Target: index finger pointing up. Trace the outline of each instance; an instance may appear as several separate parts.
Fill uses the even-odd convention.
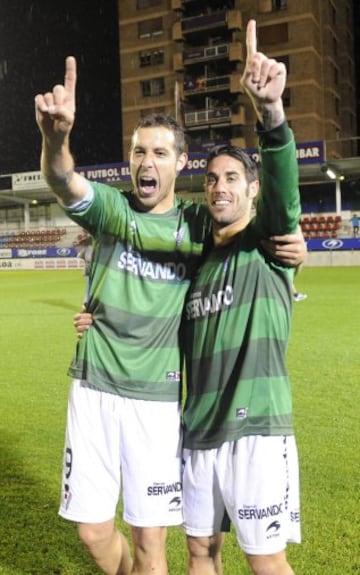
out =
[[[248,21],[246,32],[247,58],[251,58],[257,51],[257,46],[256,25],[256,21],[252,19]]]
[[[76,59],[72,56],[66,57],[65,75],[64,84],[65,90],[70,97],[75,100],[76,75]]]

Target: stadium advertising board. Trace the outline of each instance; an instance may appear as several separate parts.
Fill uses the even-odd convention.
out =
[[[307,240],[307,246],[308,250],[313,251],[347,251],[360,250],[360,238],[332,238],[324,239],[316,238]]]
[[[105,183],[124,182],[130,181],[130,173],[128,161],[120,163],[108,164],[76,168],[76,171],[91,181],[97,181]],[[12,174],[12,188],[14,191],[43,189],[47,187],[43,177],[40,171]],[[322,141],[311,141],[313,142],[298,143],[296,147],[298,163],[322,163],[324,160],[324,150]],[[203,173],[207,163],[207,152],[200,152],[198,153],[190,153],[187,164],[180,174],[184,175],[194,175]],[[258,148],[248,148],[247,151],[257,162],[259,158]]]

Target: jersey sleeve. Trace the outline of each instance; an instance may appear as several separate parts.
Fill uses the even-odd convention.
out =
[[[260,141],[261,173],[261,183],[260,192],[257,204],[256,227],[261,237],[268,237],[272,235],[281,235],[294,232],[300,220],[301,213],[298,166],[296,155],[296,147],[293,133],[286,123],[268,132],[259,133]]]
[[[85,205],[84,209],[80,210],[78,206],[70,207],[66,207],[65,211],[71,219],[85,229],[89,231],[92,236],[96,237],[104,232],[117,234],[120,233],[125,217],[127,201],[124,194],[118,189],[108,185],[95,182],[91,182],[93,193],[92,200]]]

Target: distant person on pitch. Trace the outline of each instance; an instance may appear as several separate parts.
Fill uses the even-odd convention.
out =
[[[359,217],[355,212],[349,220],[352,226],[352,229],[353,237],[357,237],[359,233],[360,219]]]

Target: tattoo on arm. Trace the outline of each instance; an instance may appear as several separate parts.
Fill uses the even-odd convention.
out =
[[[262,121],[264,128],[265,131],[267,131],[271,129],[272,125],[272,115],[271,111],[265,109],[262,113]]]
[[[266,108],[262,108],[262,123],[265,131],[268,131],[278,126],[284,122],[285,117],[283,111],[271,110]]]
[[[73,167],[67,171],[63,175],[53,174],[45,174],[45,178],[48,184],[55,192],[57,191],[61,192],[67,190],[73,176],[74,172],[74,168]]]

